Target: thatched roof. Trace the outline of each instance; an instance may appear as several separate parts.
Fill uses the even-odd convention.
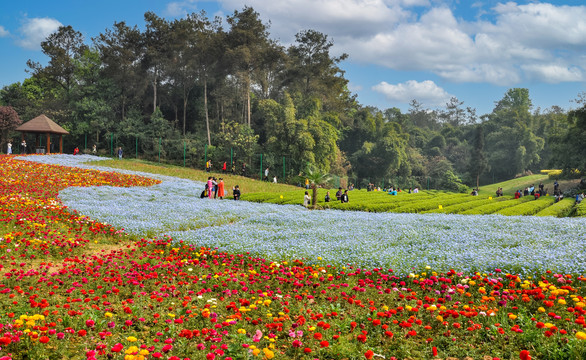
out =
[[[43,114],[23,124],[16,129],[16,131],[24,132],[41,133],[64,134],[69,134],[68,132],[46,116]]]

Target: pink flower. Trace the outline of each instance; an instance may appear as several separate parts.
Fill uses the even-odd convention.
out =
[[[86,323],[86,327],[91,328],[93,328],[95,325],[95,321],[92,319],[88,319],[87,321],[86,319],[85,325]]]
[[[253,341],[256,342],[260,342],[260,340],[262,337],[262,331],[258,330],[256,330],[256,332],[254,336],[253,337]]]

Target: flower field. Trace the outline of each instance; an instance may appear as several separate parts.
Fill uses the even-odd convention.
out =
[[[359,190],[349,192],[350,202],[342,204],[336,201],[325,203],[324,199],[326,190],[318,189],[318,204],[324,208],[376,212],[415,213],[432,213],[478,215],[498,214],[510,216],[524,216],[528,215],[566,217],[571,215],[584,216],[577,208],[574,212],[573,203],[567,199],[562,205],[554,202],[554,196],[545,196],[536,201],[532,195],[516,199],[511,196],[498,197],[472,196],[466,194],[448,193],[436,191],[421,191],[417,194],[409,194],[404,191],[395,196],[391,196],[384,192]],[[279,194],[271,193],[258,193],[244,194],[242,198],[247,201],[283,204],[301,204],[303,200],[303,190],[283,192]],[[335,190],[330,190],[330,194],[334,199]]]
[[[572,218],[390,213],[371,213],[333,210],[315,212],[296,206],[199,199],[203,184],[180,179],[157,177],[156,181],[142,176],[93,169],[79,162],[93,157],[53,156],[31,156],[26,158],[43,164],[0,155],[0,359],[447,359],[581,359],[586,357],[585,301],[586,218]],[[421,204],[401,205],[426,211]],[[446,208],[460,204],[455,198]]]

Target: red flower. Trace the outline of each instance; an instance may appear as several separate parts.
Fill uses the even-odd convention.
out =
[[[372,359],[374,355],[374,352],[372,350],[368,350],[364,355],[365,355],[366,359]]]
[[[320,347],[325,348],[329,347],[329,342],[324,340],[325,341],[321,341],[320,343]]]
[[[114,345],[111,350],[112,352],[116,352],[116,353],[121,351],[123,349],[123,345],[120,343],[118,343]]]
[[[531,360],[531,357],[528,350],[522,350],[519,355],[521,360]]]
[[[311,349],[306,347],[305,349],[304,347],[304,352],[307,353],[311,353]]]
[[[322,334],[320,333],[314,333],[314,336],[313,334],[314,339],[319,340],[323,339],[322,338]]]
[[[40,342],[43,343],[48,343],[50,339],[48,338],[50,337],[45,336],[41,336],[39,339]]]
[[[83,337],[87,335],[87,331],[83,329],[81,330],[80,330],[77,332],[78,336]]]

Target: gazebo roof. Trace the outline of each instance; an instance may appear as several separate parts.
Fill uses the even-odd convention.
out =
[[[24,132],[41,133],[64,134],[69,134],[67,131],[46,116],[43,114],[23,124],[14,130]]]

